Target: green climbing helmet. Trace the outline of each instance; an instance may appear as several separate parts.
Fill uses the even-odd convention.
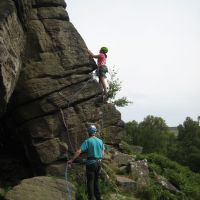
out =
[[[102,53],[107,53],[108,52],[108,48],[106,47],[101,47],[100,51],[104,52]]]

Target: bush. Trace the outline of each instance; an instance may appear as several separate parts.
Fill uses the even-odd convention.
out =
[[[171,193],[168,191],[163,189],[159,184],[152,180],[151,179],[150,186],[141,194],[141,198],[145,200],[184,200],[180,197],[175,196],[177,195]]]
[[[127,97],[123,97],[116,99],[116,97],[119,91],[121,91],[122,87],[121,86],[122,82],[117,77],[117,73],[115,69],[114,70],[114,66],[113,69],[110,70],[110,74],[111,78],[108,82],[109,86],[108,92],[108,96],[111,101],[111,103],[112,103],[117,106],[120,107],[124,107],[130,105],[128,104],[132,104],[132,101],[129,101]]]
[[[142,195],[141,195],[143,199],[154,200],[199,200],[200,198],[200,174],[192,172],[189,168],[185,167],[182,166],[174,161],[169,160],[169,159],[164,156],[155,153],[151,153],[153,154],[141,155],[137,159],[142,159],[146,158],[147,159],[149,163],[150,173],[151,180],[150,187],[146,189]],[[167,190],[162,187],[158,184],[156,180],[153,172],[155,172],[163,176],[169,180],[169,182],[173,184],[180,192],[180,193],[173,194]]]

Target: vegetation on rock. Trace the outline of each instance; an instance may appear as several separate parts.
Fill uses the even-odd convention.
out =
[[[122,83],[117,76],[117,73],[114,67],[111,69],[110,70],[110,80],[108,82],[109,86],[108,87],[108,96],[111,101],[111,103],[112,103],[117,106],[119,107],[123,107],[127,106],[133,102],[127,99],[129,98],[122,96],[124,97],[117,98],[116,100],[116,97],[118,93],[122,88],[121,85]]]
[[[140,195],[142,199],[155,200],[153,199],[172,200],[196,200],[200,199],[200,175],[199,173],[195,173],[190,170],[186,167],[182,166],[176,162],[169,160],[167,157],[154,153],[145,155],[141,156],[138,156],[138,159],[142,159],[146,158],[148,160],[150,171],[151,182],[149,187],[142,193]],[[158,180],[156,179],[155,172],[163,176],[172,184],[177,188],[177,192],[171,192],[158,183]]]

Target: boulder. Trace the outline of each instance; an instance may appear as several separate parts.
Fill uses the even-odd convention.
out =
[[[116,180],[117,184],[120,188],[121,189],[124,191],[132,193],[134,193],[135,190],[136,192],[136,182],[133,180],[129,178],[122,176],[116,176]]]
[[[58,162],[60,163],[56,163],[48,165],[46,169],[46,172],[48,176],[55,176],[61,178],[63,178],[65,173],[66,168],[67,166],[66,167],[66,162]]]
[[[29,179],[27,179],[23,180],[20,184],[16,186],[6,194],[5,199],[8,200],[56,200],[70,200],[69,193],[72,198],[72,200],[75,200],[75,190],[74,186],[70,183],[65,181],[65,180],[53,178],[54,177],[46,177],[42,176],[40,177],[36,177]]]
[[[158,175],[155,171],[154,173],[155,177],[158,182],[158,184],[159,182],[161,186],[166,189],[170,191],[171,192],[176,193],[180,193],[180,191],[172,184],[164,177],[160,175]]]
[[[60,143],[60,140],[58,138],[54,138],[54,139],[47,140],[43,142],[35,144],[34,146],[37,152],[40,156],[41,162],[45,164],[48,164],[52,162],[57,160],[61,154],[61,146],[63,149],[63,143]],[[67,151],[67,146],[66,144],[66,150],[64,151]]]
[[[79,183],[85,183],[86,179],[85,172],[86,174],[85,165],[84,165],[73,163],[72,166],[73,167],[67,168],[66,164],[66,160],[65,162],[60,162],[48,165],[47,170],[46,170],[48,175],[53,176],[59,177],[62,178],[64,177],[67,171],[68,181],[75,181]]]
[[[116,151],[116,153],[115,151],[112,157],[112,163],[118,166],[128,165],[129,163],[135,160],[135,156],[126,154]]]
[[[134,180],[136,181],[137,185],[137,189],[138,191],[142,191],[143,189],[148,187],[149,185],[149,172],[148,163],[146,159],[144,160],[140,160],[132,162],[129,163],[129,171],[130,175],[133,179]]]

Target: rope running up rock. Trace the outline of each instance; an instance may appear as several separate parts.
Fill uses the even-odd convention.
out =
[[[69,130],[67,122],[68,115],[66,119],[62,108],[61,107],[59,108],[62,118],[62,120],[66,130],[69,143],[71,148],[74,153],[75,151],[75,149],[72,144],[69,134]],[[73,94],[75,95],[72,95],[70,99],[68,99],[61,93],[63,92],[58,92],[58,94],[64,98],[67,102],[67,109],[69,108],[73,98],[83,90],[93,78],[92,76],[84,85],[84,86],[79,89],[79,91],[78,89],[76,93]]]
[[[69,186],[68,175],[68,164],[65,169],[65,179],[67,187],[67,191],[69,200],[72,200],[72,189],[70,185]]]

